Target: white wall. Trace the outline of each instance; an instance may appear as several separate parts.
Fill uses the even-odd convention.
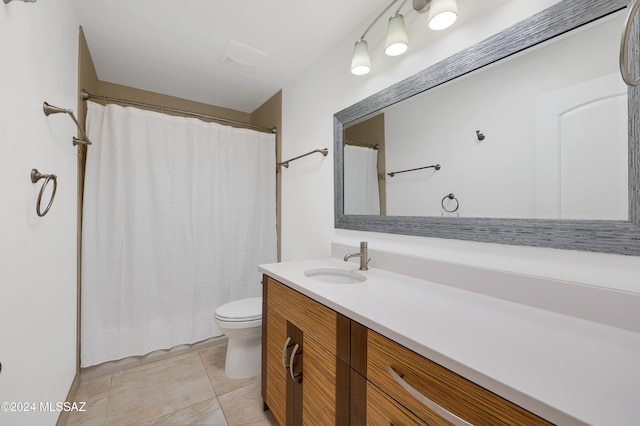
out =
[[[369,75],[362,77],[351,76],[349,68],[353,44],[378,12],[355,24],[351,37],[343,40],[291,84],[283,88],[283,159],[318,148],[330,147],[329,157],[311,156],[296,162],[283,171],[282,216],[282,261],[330,255],[330,245],[332,241],[356,245],[361,240],[367,240],[370,247],[442,260],[567,280],[640,292],[640,258],[605,254],[480,243],[452,240],[412,237],[333,229],[333,114],[364,98],[425,68],[557,2],[553,0],[536,1],[510,0],[479,2],[472,0],[458,0],[460,18],[454,27],[439,33],[428,31],[424,15],[409,13],[405,14],[410,40],[410,51],[401,57],[385,58],[383,51],[385,23],[377,23],[367,37],[372,54],[373,70]],[[472,19],[464,13],[473,9],[476,16]]]
[[[532,50],[448,83],[385,110],[385,155],[387,172],[420,167],[438,163],[443,167],[438,171],[433,169],[398,175],[386,178],[387,214],[407,216],[441,216],[441,198],[453,192],[460,203],[457,213],[462,217],[560,218],[559,187],[577,172],[580,179],[571,199],[585,199],[574,216],[561,216],[566,219],[628,219],[628,183],[620,180],[618,174],[627,175],[626,159],[627,145],[626,89],[619,72],[618,51],[625,15],[620,11],[613,20],[609,17],[591,26]],[[614,94],[621,89],[620,109],[611,108],[611,101],[600,107],[615,117],[573,113],[574,126],[582,131],[575,142],[577,151],[574,156],[563,155],[562,180],[557,162],[550,161],[563,147],[572,146],[570,139],[559,141],[556,136],[558,115],[586,102],[587,94],[596,92],[600,99]],[[611,73],[613,92],[585,88],[586,84],[573,91],[581,94],[576,99],[568,98],[567,89]],[[562,89],[563,110],[554,110],[546,103],[543,115],[536,115],[537,99],[550,97]],[[556,201],[541,216],[535,183],[540,182],[539,193]],[[618,149],[625,155],[621,166],[616,168],[603,166],[609,152],[617,159]],[[580,197],[585,175],[593,177],[586,192]],[[586,150],[587,142],[592,140],[603,150]],[[551,134],[538,134],[536,128],[545,123]],[[605,126],[612,121],[620,127],[620,138],[614,138],[615,126]],[[485,140],[478,142],[475,132],[478,128],[486,135]],[[538,147],[545,147],[544,155],[536,155]]]
[[[0,401],[35,402],[37,411],[25,413],[0,412],[0,424],[23,425],[53,425],[60,414],[54,411],[39,411],[39,403],[64,401],[76,374],[76,150],[70,140],[76,133],[75,126],[68,116],[60,114],[45,117],[42,108],[43,102],[76,110],[78,23],[69,0],[41,1],[34,3],[14,2],[0,5],[0,94],[0,361],[2,365],[0,376]],[[29,177],[32,167],[58,176],[57,196],[49,213],[41,218],[36,215],[35,208],[38,192],[42,183],[32,184]]]

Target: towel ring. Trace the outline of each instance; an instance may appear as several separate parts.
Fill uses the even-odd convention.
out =
[[[443,209],[443,210],[449,213],[453,213],[457,211],[459,207],[459,202],[453,193],[451,193],[447,195],[441,200],[441,205]],[[444,202],[447,198],[453,200],[455,200],[456,204],[455,208],[451,210],[448,209],[444,206]]]
[[[32,169],[31,174],[31,179],[32,183],[37,183],[39,180],[44,178],[45,180],[40,190],[36,205],[36,212],[38,216],[42,217],[46,215],[49,211],[51,207],[55,197],[57,188],[57,178],[55,174],[47,174],[43,175],[36,169]],[[44,192],[47,185],[53,179],[53,191],[49,202],[44,212],[41,212],[41,203]]]
[[[629,60],[628,56],[629,40],[631,33],[635,15],[640,7],[640,1],[636,0],[630,8],[626,18],[624,31],[622,31],[619,60],[620,71],[623,79],[628,86],[640,86],[640,79],[634,79],[631,75],[629,68]]]

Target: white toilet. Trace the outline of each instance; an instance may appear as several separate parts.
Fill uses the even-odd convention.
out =
[[[261,345],[262,323],[262,297],[253,297],[230,302],[216,309],[215,314],[215,320],[222,333],[228,337],[228,343],[225,364],[225,373],[227,377],[237,379],[253,377],[259,375],[261,371]]]

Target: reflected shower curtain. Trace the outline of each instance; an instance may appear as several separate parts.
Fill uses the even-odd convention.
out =
[[[81,342],[81,367],[203,340],[221,334],[214,321],[215,308],[232,300],[261,295],[261,278],[256,265],[276,261],[275,177],[275,135],[115,105],[103,106],[88,101],[87,132],[93,144],[88,148],[84,198],[82,253]]]
[[[380,204],[377,166],[378,150],[370,148],[348,145],[344,145],[344,210],[345,214],[380,215]]]

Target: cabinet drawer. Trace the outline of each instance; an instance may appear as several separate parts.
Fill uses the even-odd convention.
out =
[[[389,370],[390,367],[409,385],[422,395],[434,403],[469,423],[479,425],[491,424],[516,425],[528,425],[551,424],[543,419],[431,361],[400,345],[370,330],[367,337],[367,378],[385,392],[426,422],[431,423],[439,416],[402,386]]]
[[[325,348],[333,354],[337,354],[337,337],[338,317],[336,312],[328,308],[300,293],[267,276],[267,303],[269,307],[274,309],[294,324],[306,335],[313,338]]]

